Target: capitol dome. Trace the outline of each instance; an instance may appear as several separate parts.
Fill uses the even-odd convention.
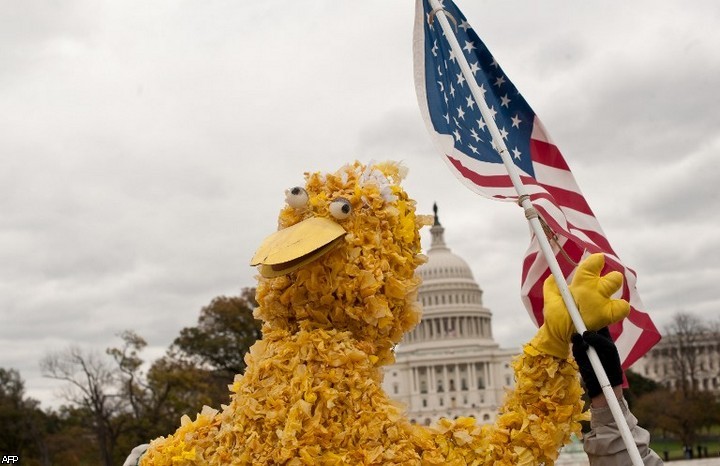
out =
[[[444,242],[444,229],[440,223],[437,213],[437,206],[434,206],[435,216],[434,224],[431,228],[432,240],[431,248],[427,251],[428,261],[417,270],[424,283],[431,281],[446,279],[451,280],[457,279],[474,281],[471,269],[465,260],[451,252]]]
[[[444,241],[444,228],[440,223],[436,204],[434,208],[434,223],[430,231],[432,238],[431,245],[427,253],[428,261],[417,270],[423,281],[419,290],[419,299],[423,308],[423,317],[421,323],[407,335],[397,352],[418,351],[420,344],[423,350],[445,347],[457,347],[470,345],[498,346],[492,339],[491,322],[491,312],[482,305],[482,290],[475,280],[469,266],[465,260],[451,251]]]
[[[387,367],[383,384],[387,392],[395,399],[406,405],[411,422],[429,425],[443,417],[472,416],[483,422],[493,422],[507,387],[514,383],[510,359],[518,352],[514,349],[502,349],[493,339],[491,327],[491,312],[482,304],[482,291],[465,260],[452,252],[445,243],[444,230],[434,205],[435,219],[431,229],[432,241],[426,253],[428,261],[417,270],[423,281],[419,289],[418,297],[423,309],[422,319],[414,329],[406,334],[401,342],[395,349],[396,363]]]

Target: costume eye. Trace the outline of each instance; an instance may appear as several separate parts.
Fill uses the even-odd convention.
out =
[[[332,216],[339,220],[346,219],[350,215],[352,211],[352,207],[349,200],[342,198],[337,198],[330,203],[329,210]]]
[[[292,188],[285,191],[286,199],[287,204],[294,208],[300,208],[306,206],[309,200],[309,197],[306,190],[303,188],[298,186]]]

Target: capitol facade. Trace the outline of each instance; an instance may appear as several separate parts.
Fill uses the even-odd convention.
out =
[[[391,397],[407,406],[407,416],[415,423],[429,425],[444,417],[452,419],[461,416],[475,417],[482,423],[493,422],[505,395],[505,389],[514,386],[514,374],[510,362],[520,349],[502,349],[494,340],[492,334],[492,313],[482,303],[482,290],[474,279],[470,267],[462,258],[452,253],[445,243],[444,229],[440,223],[435,205],[435,221],[431,229],[432,243],[427,253],[428,261],[418,271],[423,280],[418,294],[424,311],[422,320],[403,340],[396,348],[396,363],[386,367],[383,387]]]

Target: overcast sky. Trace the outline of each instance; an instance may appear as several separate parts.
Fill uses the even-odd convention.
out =
[[[131,328],[149,341],[148,360],[160,356],[182,328],[195,324],[200,308],[219,295],[234,295],[256,283],[249,259],[263,238],[274,230],[285,189],[302,183],[304,171],[331,171],[352,160],[401,160],[410,168],[405,188],[428,215],[437,200],[448,246],[468,261],[492,312],[495,338],[504,347],[519,346],[535,332],[519,298],[521,261],[530,238],[521,208],[479,197],[458,183],[435,150],[419,114],[414,88],[411,50],[414,4],[411,0],[213,1],[24,1],[0,5],[0,367],[20,369],[28,395],[57,406],[57,383],[41,377],[38,364],[43,355],[75,343],[100,350],[118,343],[117,332]],[[720,265],[718,197],[720,174],[720,4],[714,0],[690,2],[624,1],[589,2],[456,0],[470,22],[542,120],[563,154],[619,256],[638,273],[638,290],[660,329],[680,309],[709,319],[720,317]]]

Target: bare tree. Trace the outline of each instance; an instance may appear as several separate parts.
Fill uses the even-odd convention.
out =
[[[666,336],[672,345],[668,348],[668,356],[671,370],[669,374],[675,379],[675,387],[685,395],[699,388],[699,376],[701,369],[700,365],[702,346],[703,341],[708,337],[709,329],[707,325],[697,317],[685,312],[678,312],[673,317],[672,321],[666,328]]]
[[[70,403],[83,407],[91,417],[94,434],[97,440],[102,460],[105,466],[113,466],[114,462],[113,458],[116,442],[122,431],[125,416],[118,415],[123,411],[123,400],[116,392],[116,377],[114,369],[108,360],[96,352],[84,351],[76,346],[72,346],[63,351],[48,354],[40,362],[42,373],[46,377],[68,382],[62,393],[63,398]]]

